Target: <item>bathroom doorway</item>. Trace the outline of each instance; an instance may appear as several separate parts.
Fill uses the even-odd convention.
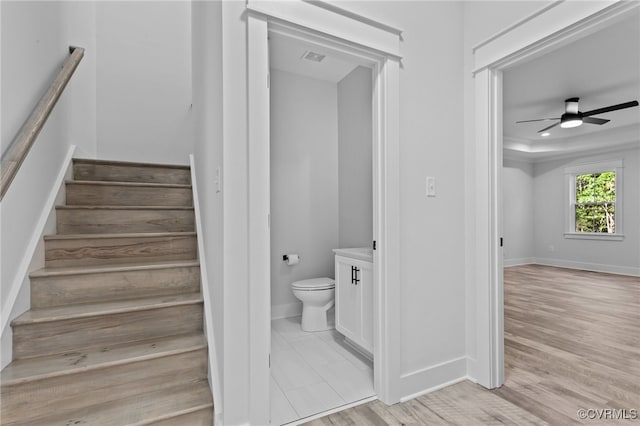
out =
[[[284,3],[247,0],[248,23],[247,69],[248,109],[246,118],[248,146],[241,144],[229,148],[234,154],[247,156],[248,228],[249,284],[248,288],[249,364],[249,410],[251,423],[268,424],[270,415],[270,382],[271,360],[270,221],[270,156],[269,34],[276,31],[323,46],[342,54],[373,70],[373,152],[373,236],[376,246],[373,256],[373,324],[374,390],[378,399],[387,404],[397,403],[401,397],[400,350],[401,310],[399,286],[400,222],[399,216],[400,182],[399,112],[400,36],[403,30],[339,8],[324,9],[323,13],[317,13],[323,4],[296,2],[296,8],[285,7]]]
[[[318,414],[374,398],[373,325],[373,265],[374,218],[373,69],[366,62],[323,45],[271,28],[269,32],[270,188],[271,354],[270,398],[271,424],[293,424]],[[369,297],[355,300],[356,283],[335,277],[336,255],[354,264],[355,279]],[[367,337],[359,340],[352,332],[350,313],[356,310],[356,303],[360,303],[358,320],[364,320]],[[332,303],[338,295],[343,322],[336,327],[336,308]],[[301,323],[304,303],[306,325]],[[334,253],[334,249],[358,249],[354,251],[344,250]],[[353,311],[347,307],[353,302]]]

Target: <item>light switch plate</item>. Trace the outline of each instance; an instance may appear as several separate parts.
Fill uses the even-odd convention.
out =
[[[436,182],[435,177],[426,177],[426,196],[431,197],[435,197],[436,195]]]
[[[216,193],[220,193],[222,190],[221,175],[221,171],[219,167],[216,170],[216,177],[214,183],[215,183]]]

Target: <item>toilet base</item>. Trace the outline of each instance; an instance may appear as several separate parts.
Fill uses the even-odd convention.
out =
[[[306,332],[315,332],[329,330],[334,328],[334,326],[330,325],[328,321],[328,313],[330,308],[334,305],[334,301],[331,301],[328,305],[322,306],[303,306],[301,325],[302,330]]]

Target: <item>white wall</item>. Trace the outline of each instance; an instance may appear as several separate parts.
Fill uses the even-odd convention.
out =
[[[48,211],[43,211],[48,198],[59,189],[53,187],[56,177],[64,168],[63,163],[71,145],[76,144],[79,152],[94,156],[96,148],[95,123],[95,38],[91,23],[93,18],[93,5],[80,2],[12,2],[2,1],[1,6],[1,63],[2,111],[1,120],[2,150],[5,150],[55,76],[68,53],[69,45],[85,47],[88,51],[47,122],[0,205],[1,224],[0,233],[2,252],[0,295],[3,319],[14,317],[29,308],[28,280],[20,267],[35,256],[28,269],[36,269],[43,266],[43,259],[36,247],[36,253],[30,249],[41,237],[42,232],[48,233],[54,230],[51,220],[46,223],[40,220],[47,217]],[[7,325],[2,331],[2,367],[11,360],[11,328]]]
[[[399,287],[391,285],[392,291],[400,291],[402,307],[401,340],[403,395],[409,396],[465,375],[464,283],[463,262],[464,235],[462,226],[464,207],[464,167],[460,160],[463,156],[463,134],[456,112],[460,107],[463,95],[460,83],[462,79],[462,3],[432,2],[385,2],[381,8],[377,2],[368,3],[367,13],[383,12],[384,21],[396,24],[404,30],[401,46],[403,58],[400,74],[400,232],[401,280]],[[437,195],[434,199],[425,197],[425,176],[434,176],[437,181]]]
[[[640,275],[640,148],[603,154],[548,161],[534,164],[534,198],[535,206],[534,237],[536,263],[609,272]],[[565,167],[574,165],[615,159],[624,161],[623,181],[623,193],[618,195],[623,199],[624,241],[604,241],[573,239],[564,239],[565,225]]]
[[[147,162],[160,162],[176,164],[187,164],[189,155],[193,150],[191,112],[191,1],[109,1],[98,2],[96,20],[98,52],[97,75],[97,126],[99,158]]]
[[[357,67],[338,83],[338,101],[337,105],[338,115],[339,219],[339,247],[369,247],[372,243],[373,226],[372,167],[372,72],[369,68]]]
[[[521,264],[533,263],[535,257],[534,246],[534,204],[533,163],[505,159],[503,163],[503,213],[504,261],[505,266],[510,266]]]
[[[463,114],[464,142],[464,186],[465,199],[464,208],[466,213],[464,219],[465,242],[464,246],[466,294],[466,351],[468,359],[468,374],[473,378],[476,374],[476,359],[477,355],[476,338],[476,300],[475,293],[476,289],[474,272],[476,268],[474,253],[476,245],[475,219],[476,217],[474,200],[475,196],[475,126],[474,109],[475,103],[473,71],[473,47],[515,23],[548,5],[550,1],[464,1],[463,20],[464,36],[463,45],[464,71],[462,79],[464,91],[462,107]]]
[[[200,253],[200,261],[206,268],[207,273],[206,282],[209,287],[209,304],[212,308],[214,344],[216,353],[217,365],[210,365],[210,368],[217,368],[215,374],[209,374],[214,386],[215,410],[218,414],[223,408],[222,394],[223,378],[222,366],[224,362],[224,316],[223,251],[222,241],[223,229],[223,193],[218,190],[216,170],[222,167],[222,63],[221,3],[216,1],[198,1],[192,3],[193,112],[194,128],[194,158],[200,208],[202,234],[198,238],[204,243],[205,251],[204,256]]]
[[[43,2],[2,1],[2,92],[1,145],[3,153],[56,75],[67,56],[71,45],[86,48],[85,55],[57,106],[58,120],[50,119],[47,126],[54,127],[53,122],[65,123],[63,129],[80,149],[92,155],[96,151],[95,118],[95,71],[96,63],[94,18],[96,6],[90,2]],[[72,125],[65,120],[78,119]]]
[[[271,97],[270,102],[271,124],[271,301],[273,308],[272,317],[290,316],[300,312],[300,304],[290,289],[291,282],[303,279],[321,277],[334,277],[334,256],[332,250],[338,247],[338,94],[337,84],[273,69],[269,72],[271,76]],[[281,257],[289,252],[301,255],[301,263],[288,267]]]

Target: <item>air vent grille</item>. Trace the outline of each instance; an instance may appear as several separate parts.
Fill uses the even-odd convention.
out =
[[[301,58],[311,61],[318,62],[320,62],[327,56],[325,55],[310,51],[306,51]]]

